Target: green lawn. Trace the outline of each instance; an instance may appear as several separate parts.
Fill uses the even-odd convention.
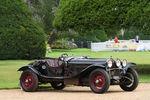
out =
[[[110,56],[113,56],[113,58],[119,58],[123,59],[125,58],[130,62],[134,62],[141,65],[150,65],[150,52],[126,52],[128,51],[120,52],[105,51],[97,52],[92,52],[88,49],[75,49],[73,50],[53,50],[53,52],[51,53],[47,53],[46,57],[58,57],[63,53],[68,53],[70,55],[74,54],[75,55],[79,56],[84,55],[88,55],[93,58],[110,58]],[[0,60],[0,89],[18,88],[18,83],[21,72],[17,72],[17,69],[33,61],[34,60]],[[150,74],[139,74],[140,82],[150,82]]]
[[[18,86],[18,82],[21,72],[17,72],[17,69],[24,65],[28,64],[28,63],[32,61],[20,60],[0,60],[0,89],[3,88],[17,88]]]
[[[138,64],[150,65],[150,52],[141,52],[125,51],[116,51],[118,52],[112,51],[107,51],[93,52],[89,49],[74,49],[72,50],[62,50],[60,53],[60,50],[53,50],[55,51],[51,53],[47,53],[47,57],[59,57],[62,53],[66,53],[71,56],[72,54],[76,56],[88,55],[92,58],[110,58],[111,55],[113,58],[126,59],[130,62],[134,62]]]

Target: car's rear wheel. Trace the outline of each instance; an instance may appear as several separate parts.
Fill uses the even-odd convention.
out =
[[[108,73],[103,69],[96,69],[90,73],[89,78],[89,84],[92,91],[96,93],[103,93],[107,91],[110,85],[110,79]]]
[[[136,89],[138,85],[138,81],[139,83],[138,79],[138,75],[136,71],[134,69],[130,68],[127,70],[127,72],[123,78],[122,76],[122,79],[120,81],[120,87],[125,91],[132,91]]]
[[[38,77],[37,76],[33,71],[29,70],[25,70],[24,72],[23,70],[22,76],[21,74],[20,81],[21,89],[27,92],[31,92],[35,91],[38,87]]]
[[[64,82],[51,82],[51,86],[55,89],[57,90],[61,90],[66,87],[65,86]]]

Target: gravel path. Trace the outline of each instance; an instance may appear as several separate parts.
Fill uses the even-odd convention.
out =
[[[40,89],[36,92],[28,93],[30,92],[23,92],[23,91],[19,89],[7,90],[0,90],[0,100],[150,100],[150,83],[141,83],[135,91],[130,92],[126,92],[122,90],[119,86],[110,86],[109,90],[106,93],[102,94],[96,94],[92,92],[91,91],[89,87],[80,87],[76,86],[72,87],[67,87],[63,90],[59,91],[54,90],[51,88],[44,88]]]

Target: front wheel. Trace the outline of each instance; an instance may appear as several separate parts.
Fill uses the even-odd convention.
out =
[[[107,91],[110,85],[110,79],[108,74],[105,70],[101,69],[96,69],[90,73],[89,78],[89,84],[92,91],[96,93],[103,93]]]
[[[24,70],[20,78],[20,83],[22,90],[26,91],[27,92],[31,92],[35,91],[38,87],[38,77],[37,76],[33,71],[29,70],[25,70],[25,72]]]
[[[51,86],[55,89],[57,90],[61,90],[66,87],[65,86],[64,82],[51,82]]]
[[[138,75],[136,71],[134,69],[130,68],[129,68],[126,73],[125,76],[124,75],[120,81],[120,87],[125,91],[132,91],[136,89],[138,85],[138,81],[139,83],[138,79]]]

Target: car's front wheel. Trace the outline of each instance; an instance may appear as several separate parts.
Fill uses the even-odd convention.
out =
[[[64,82],[51,82],[51,86],[55,89],[57,90],[61,90],[66,87],[65,86]]]
[[[21,89],[27,92],[31,92],[35,91],[38,87],[38,77],[37,76],[33,71],[29,70],[25,70],[24,72],[23,70],[22,76],[21,74],[20,81]]]
[[[92,91],[96,93],[103,93],[107,91],[110,85],[110,79],[108,73],[103,69],[96,69],[90,73],[89,78],[89,84]]]
[[[136,71],[134,69],[130,68],[129,68],[126,73],[125,76],[124,75],[120,81],[120,87],[125,91],[132,91],[136,89],[138,85],[138,75]]]

